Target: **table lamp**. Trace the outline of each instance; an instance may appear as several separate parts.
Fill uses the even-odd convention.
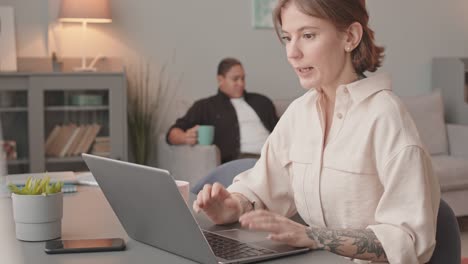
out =
[[[88,67],[86,64],[85,45],[86,32],[88,23],[110,23],[112,20],[110,11],[109,0],[62,0],[59,15],[59,22],[77,22],[82,23],[82,36],[81,51],[82,55],[81,62],[81,67],[75,69],[75,71],[97,71],[93,66],[99,58],[97,55]]]

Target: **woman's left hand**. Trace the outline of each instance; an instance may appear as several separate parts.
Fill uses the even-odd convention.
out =
[[[307,227],[291,220],[283,216],[264,210],[257,210],[244,214],[238,219],[242,226],[252,230],[269,232],[270,234],[268,238],[272,240],[284,243],[296,247],[308,247],[313,249],[320,248],[319,244],[315,241],[310,239],[306,233]]]

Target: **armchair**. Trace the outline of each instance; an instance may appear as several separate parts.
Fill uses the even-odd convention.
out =
[[[195,146],[178,145],[176,146],[167,144],[165,137],[166,129],[163,134],[158,136],[156,162],[158,167],[164,169],[169,170],[175,179],[189,181],[192,187],[201,179],[207,175],[221,163],[220,152],[218,148],[214,145],[209,146],[193,145]],[[273,101],[278,115],[281,116],[293,99],[281,99]],[[182,100],[175,103],[177,109],[174,112],[179,116],[184,115],[192,103]]]
[[[210,146],[200,145],[189,146],[187,145],[169,145],[166,141],[165,135],[163,134],[159,136],[157,147],[157,161],[158,167],[170,171],[175,179],[187,181],[192,185],[194,184],[207,175],[220,164],[220,151],[216,145],[208,145]]]

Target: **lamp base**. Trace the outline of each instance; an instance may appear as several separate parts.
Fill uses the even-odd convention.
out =
[[[76,72],[96,72],[97,70],[96,68],[92,67],[77,67],[73,69]]]

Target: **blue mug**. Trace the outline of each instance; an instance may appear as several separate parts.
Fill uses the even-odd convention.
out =
[[[197,132],[198,136],[198,144],[201,145],[209,145],[213,144],[214,138],[214,126],[210,125],[199,125]]]

